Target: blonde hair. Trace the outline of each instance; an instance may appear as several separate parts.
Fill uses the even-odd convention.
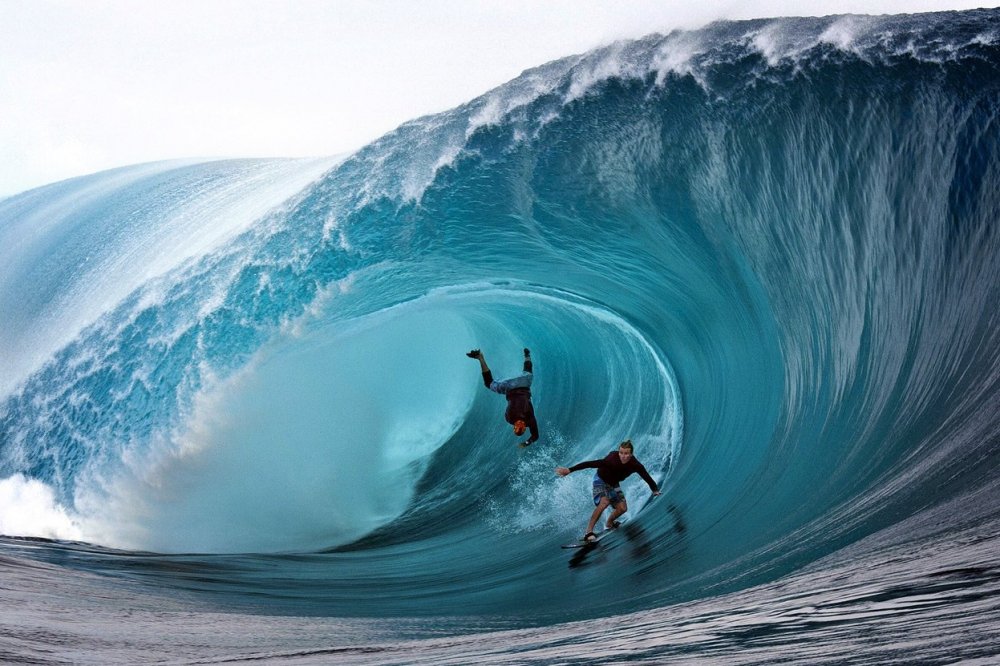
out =
[[[631,439],[627,439],[620,443],[619,448],[620,449],[624,448],[629,450],[630,452],[634,452],[634,448]]]

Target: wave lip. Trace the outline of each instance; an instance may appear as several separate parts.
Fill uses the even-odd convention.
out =
[[[0,361],[6,369],[0,381],[0,396],[8,394],[49,357],[137,289],[188,262],[217,250],[319,177],[336,163],[337,158],[304,160],[238,160],[190,164],[174,161],[137,165],[49,185],[0,202],[0,263],[5,267],[0,276],[0,310],[6,314],[0,322]]]

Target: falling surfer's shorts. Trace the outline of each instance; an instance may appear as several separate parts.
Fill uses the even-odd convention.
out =
[[[624,494],[619,486],[612,486],[608,484],[595,473],[593,484],[593,499],[595,506],[599,504],[602,498],[607,498],[610,504],[613,506],[625,501]]]

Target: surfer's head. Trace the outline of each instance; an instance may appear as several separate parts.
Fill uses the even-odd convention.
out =
[[[513,430],[515,435],[519,436],[523,435],[526,429],[526,421],[519,419],[514,422],[513,426]]]
[[[633,445],[631,441],[627,439],[619,445],[619,456],[623,463],[628,461],[633,455]]]

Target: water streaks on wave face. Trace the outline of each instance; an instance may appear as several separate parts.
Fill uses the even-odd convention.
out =
[[[351,617],[454,615],[449,632],[475,631],[482,615],[521,626],[655,609],[654,625],[685,601],[697,605],[705,632],[733,633],[713,620],[712,594],[759,609],[774,601],[787,611],[775,624],[794,628],[814,620],[782,587],[821,584],[832,596],[803,594],[804,602],[840,609],[836,586],[875,586],[870,599],[898,598],[863,576],[881,552],[895,552],[900,566],[879,569],[898,589],[933,589],[934,571],[995,570],[984,548],[949,545],[949,535],[989,541],[1000,509],[994,482],[1000,445],[1000,332],[994,312],[1000,291],[1000,59],[995,10],[905,17],[838,17],[715,24],[700,31],[648,37],[546,65],[454,111],[410,122],[339,164],[285,167],[310,185],[276,190],[256,220],[220,211],[224,230],[194,254],[185,249],[186,218],[142,193],[169,189],[185,211],[202,207],[213,192],[175,170],[97,175],[99,202],[74,210],[72,193],[93,181],[64,183],[67,227],[99,228],[93,209],[118,211],[144,200],[160,236],[135,229],[104,247],[101,271],[69,269],[73,294],[45,282],[57,305],[93,292],[69,313],[77,324],[30,359],[19,354],[33,321],[52,332],[69,306],[27,310],[1,342],[22,368],[0,406],[0,474],[11,484],[45,483],[54,517],[68,518],[90,546],[31,547],[31,558],[66,560],[120,577],[155,582],[167,595],[197,593],[232,608]],[[558,544],[579,534],[589,512],[589,474],[556,479],[552,467],[604,455],[625,437],[668,493],[652,503],[642,482],[626,483],[632,522],[607,548],[568,561]],[[523,452],[502,420],[503,400],[485,391],[467,348],[482,347],[497,376],[516,373],[525,345],[535,358],[534,398],[544,439]],[[57,193],[43,189],[0,203],[0,233],[20,237],[30,214]],[[177,228],[162,268],[149,276],[128,263],[134,245],[157,247]],[[977,616],[960,595],[945,601],[938,622]],[[46,301],[22,271],[0,279],[29,292],[26,303]],[[52,260],[68,267],[81,252],[48,242]],[[260,161],[242,177],[249,183],[281,165]],[[227,179],[234,162],[198,166]],[[129,288],[108,293],[119,271]],[[770,631],[750,613],[749,632]],[[917,568],[916,553],[941,567]]]

